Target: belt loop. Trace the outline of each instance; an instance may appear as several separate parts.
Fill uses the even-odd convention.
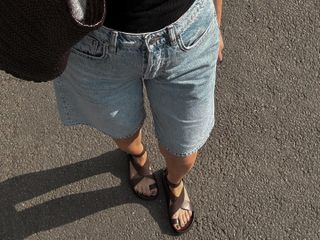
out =
[[[176,38],[175,29],[174,25],[169,25],[168,28],[168,35],[169,33],[170,42],[172,46],[176,44]]]
[[[118,33],[117,31],[112,31],[111,36],[109,48],[109,51],[112,53],[116,53],[117,49],[117,45]]]

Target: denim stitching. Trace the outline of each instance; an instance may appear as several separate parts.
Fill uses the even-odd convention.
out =
[[[178,42],[178,43],[182,51],[186,51],[190,50],[194,48],[207,39],[208,37],[207,35],[209,34],[211,29],[212,29],[214,22],[215,21],[210,21],[210,22],[205,30],[202,34],[196,41],[195,43],[194,43],[190,46],[185,46],[185,44],[182,39],[180,35],[179,34],[177,38]],[[211,41],[211,38],[210,39]]]
[[[138,129],[142,127],[144,123],[144,119],[139,123],[138,127],[135,128],[133,132],[125,136],[121,137],[116,137],[113,135],[99,128],[98,128],[91,124],[85,121],[73,120],[69,119],[63,122],[63,124],[67,126],[79,125],[79,124],[88,126],[89,127],[96,129],[100,131],[106,135],[112,138],[117,139],[121,139],[128,138],[134,135]]]
[[[81,57],[85,57],[91,60],[98,60],[103,59],[105,58],[107,54],[106,45],[102,45],[102,54],[101,56],[97,56],[86,53],[83,52],[75,48],[71,48],[71,53],[73,53]]]
[[[185,31],[186,29],[190,27],[190,26],[193,22],[198,17],[201,12],[201,10],[204,6],[204,1],[206,0],[199,0],[195,2],[195,5],[192,5],[182,17],[181,19],[178,19],[182,22],[175,22],[171,24],[175,26],[178,35]]]

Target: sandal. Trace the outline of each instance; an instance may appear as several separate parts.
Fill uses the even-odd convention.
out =
[[[135,155],[131,154],[127,154],[128,158],[129,179],[130,184],[133,191],[139,198],[146,200],[153,200],[158,197],[159,191],[159,190],[155,175],[151,170],[150,165],[148,159],[143,166],[141,166],[137,163],[133,157],[140,157],[144,154],[146,150],[144,146],[143,147],[143,151],[139,154]],[[157,194],[153,196],[153,195],[148,196],[140,193],[135,190],[134,187],[145,177],[147,177],[155,180],[155,183],[151,184],[149,187],[150,190],[157,188]],[[131,178],[130,177],[130,162],[131,162],[137,173],[137,175]]]
[[[177,197],[173,194],[169,187],[170,186],[173,188],[179,186],[183,180],[183,179],[177,184],[172,183],[167,179],[167,175],[168,173],[167,169],[164,169],[162,175],[162,180],[164,187],[167,202],[168,212],[170,224],[174,232],[178,235],[179,235],[188,231],[191,227],[194,221],[194,211],[191,202],[185,198],[186,192],[185,191],[184,185],[182,190],[180,195]],[[173,219],[172,217],[179,208],[186,210],[192,211],[192,215],[188,223],[183,227],[182,227],[178,230],[174,227],[176,224],[180,224],[178,219]]]

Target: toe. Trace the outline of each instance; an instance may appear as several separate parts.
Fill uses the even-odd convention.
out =
[[[191,219],[191,215],[193,215],[189,212],[191,211],[186,211],[186,216],[187,220],[186,224],[189,223],[190,219]]]
[[[147,196],[150,196],[150,191],[148,187],[149,186],[144,186],[143,189],[143,194]]]
[[[142,187],[138,185],[138,186],[135,187],[136,192],[140,193],[140,194],[144,191],[140,188]]]
[[[181,227],[180,227],[179,223],[175,224],[174,226],[176,230],[180,230]]]
[[[175,213],[172,217],[172,218],[175,222],[175,224],[173,226],[178,230],[180,230],[181,226],[180,227],[181,223],[181,220],[178,214],[179,213]]]
[[[156,195],[158,190],[157,187],[155,188],[150,189],[150,185],[149,184],[149,189],[152,195],[155,196]],[[152,182],[152,184],[153,184],[153,183]]]
[[[188,222],[190,218],[189,213],[188,211],[184,211],[184,213],[186,224]]]
[[[189,217],[187,211],[184,212],[185,220],[185,224],[186,226],[189,220]]]
[[[185,211],[184,211],[182,215],[183,221],[183,226],[185,226],[186,225],[188,221],[188,217]]]
[[[153,189],[151,190],[152,196],[155,196],[157,193],[157,189]]]
[[[182,214],[180,214],[179,219],[180,225],[182,228],[185,224],[184,215]]]

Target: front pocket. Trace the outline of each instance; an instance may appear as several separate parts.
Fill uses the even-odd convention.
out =
[[[78,55],[92,59],[101,59],[105,57],[106,53],[106,46],[100,41],[94,37],[89,34],[85,36],[82,39],[72,46],[71,51],[72,52]]]
[[[176,34],[177,41],[180,49],[184,51],[190,50],[194,48],[207,39],[214,30],[214,25],[217,24],[217,17],[216,13],[215,6],[212,0],[204,0],[203,3],[197,11],[196,14],[191,14],[189,19],[186,22],[186,28]]]
[[[186,51],[191,49],[200,44],[206,37],[212,26],[214,22],[214,19],[210,19],[210,21],[206,24],[205,25],[195,24],[183,32],[178,36],[178,43],[181,49],[182,50]]]

